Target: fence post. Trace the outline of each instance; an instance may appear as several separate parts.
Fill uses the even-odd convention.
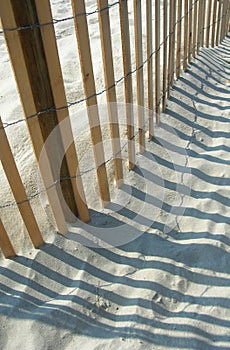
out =
[[[2,122],[0,117],[0,158],[6,176],[10,186],[15,199],[18,204],[18,208],[22,217],[32,242],[35,247],[38,247],[44,244],[44,241],[41,234],[32,210],[29,202],[21,179],[17,168],[14,159]]]
[[[0,218],[0,247],[6,259],[7,258],[16,256],[15,250],[14,249],[9,238],[1,220]]]
[[[221,41],[223,40],[225,36],[226,20],[227,16],[228,4],[228,0],[222,0],[224,1],[223,4],[223,12],[221,24]]]
[[[216,33],[216,37],[215,42],[216,46],[218,46],[220,42],[220,26],[221,22],[222,10],[222,0],[219,0],[218,3],[218,7],[217,22]]]
[[[170,96],[171,81],[172,69],[172,53],[173,43],[172,45],[173,39],[173,4],[174,0],[170,0],[169,9],[169,40],[168,59],[168,70],[167,93],[167,97],[169,100]]]
[[[147,49],[148,69],[148,99],[149,119],[149,139],[152,139],[154,127],[153,126],[153,53],[152,55],[153,49],[153,38],[152,31],[153,33],[152,18],[152,0],[146,0],[146,13],[147,33]]]
[[[114,70],[112,50],[111,35],[110,22],[109,13],[109,9],[103,10],[108,7],[108,0],[97,0],[99,13],[98,11],[101,40],[102,51],[104,71],[105,83],[106,92],[107,96],[108,109],[110,122],[110,129],[114,163],[115,177],[117,186],[122,183],[123,179],[123,174],[121,154],[121,149],[119,129],[119,125],[117,107],[116,102],[117,102],[115,85]]]
[[[133,169],[135,165],[135,152],[134,133],[134,129],[133,104],[132,77],[131,72],[131,60],[130,37],[129,26],[128,9],[127,0],[119,0],[120,23],[121,31],[122,52],[123,60],[124,79],[125,91],[126,113],[127,132],[128,144],[128,148],[129,170]]]
[[[227,12],[226,17],[226,30],[225,35],[227,35],[229,31],[229,27],[230,13],[230,4],[228,0]]]
[[[160,0],[155,0],[155,98],[156,110],[155,108],[156,114],[156,123],[159,124],[160,120],[160,91],[161,87],[160,76]]]
[[[169,36],[170,34],[169,43],[168,63],[168,92],[167,96],[169,99],[170,95],[170,89],[173,85],[174,80],[174,76],[175,56],[175,34],[176,14],[176,0],[170,0],[170,11],[169,30]]]
[[[87,222],[90,218],[83,187],[82,178],[81,180],[79,164],[74,142],[73,141],[69,147],[65,147],[65,144],[74,139],[69,119],[68,108],[57,110],[57,114],[58,122],[60,123],[65,120],[65,128],[60,128],[61,135],[64,147],[67,148],[66,153],[66,160],[71,179],[72,188],[74,193],[75,201],[79,215],[79,217],[83,222]],[[55,105],[57,108],[60,107],[67,106],[67,102],[65,92],[63,79],[60,64],[54,29],[54,25],[46,25],[40,27],[49,74]],[[38,17],[40,24],[53,22],[49,0],[35,0]]]
[[[163,49],[163,86],[162,91],[163,89],[162,107],[162,111],[164,112],[166,108],[166,102],[167,78],[167,61],[168,35],[168,0],[164,0],[163,9],[164,12],[163,17],[163,23],[164,21],[163,28],[163,36],[164,40]]]
[[[81,67],[88,114],[92,142],[96,167],[99,189],[103,206],[110,201],[110,196],[108,180],[105,162],[104,148],[103,148],[101,128],[100,125],[99,112],[97,104],[96,91],[93,69],[91,52],[86,13],[85,4],[84,0],[72,0],[72,4],[73,14],[75,18],[75,29],[77,40]]]
[[[178,0],[177,18],[177,44],[176,61],[176,76],[177,80],[180,76],[181,68],[181,38],[182,20],[182,0]]]
[[[205,46],[204,45],[205,31],[205,21],[206,17],[205,19],[206,9],[206,0],[203,0],[202,16],[202,28],[201,43],[201,47]]]
[[[218,0],[214,0],[213,5],[213,9],[212,24],[212,31],[211,46],[214,47],[215,45],[215,36],[216,22],[217,10],[217,6]]]
[[[194,6],[193,23],[193,44],[192,44],[193,46],[192,55],[194,59],[196,55],[197,39],[197,30],[198,32],[197,26],[197,22],[198,6],[198,0],[195,0]]]
[[[230,4],[228,0],[228,4],[226,18],[226,22],[225,26],[226,24],[225,31],[225,35],[227,35],[229,31],[229,26],[230,12]]]
[[[203,1],[205,0],[199,0],[199,4],[198,17],[198,23],[197,40],[197,54],[199,54],[200,49],[201,45],[203,29],[202,22],[203,24],[202,18],[203,20]]]
[[[46,113],[39,116],[38,114],[44,109],[53,107],[52,92],[50,88],[46,63],[40,33],[40,29],[36,27],[27,29],[20,31],[6,31],[10,28],[16,28],[25,25],[38,23],[37,15],[35,10],[34,3],[28,0],[20,2],[14,0],[0,1],[0,9],[3,28],[5,31],[5,37],[20,95],[26,118],[28,128],[34,148],[36,158],[38,162],[45,141],[48,135],[56,125],[56,115],[52,112]],[[67,232],[66,222],[58,196],[53,188],[52,194],[47,193],[49,200],[59,232],[63,233]],[[43,180],[46,187],[54,184],[56,180],[53,176],[53,171],[47,157],[46,166],[45,171],[46,175]],[[67,202],[73,212],[76,209],[75,204],[72,200],[72,193],[70,189],[69,195],[70,200]],[[67,175],[67,168],[62,167],[61,172],[61,176]],[[61,146],[60,140],[56,140],[58,147]],[[30,119],[28,116],[34,116]],[[33,58],[36,57],[36,62]]]
[[[143,68],[143,59],[142,36],[142,19],[141,0],[134,0],[134,17],[135,39],[135,45],[136,63],[136,67],[137,71],[136,74],[137,96],[138,111],[139,143],[139,150],[141,154],[144,151],[145,147],[145,141],[144,118],[143,110],[144,104],[144,91]]]
[[[185,0],[184,3],[184,56],[183,65],[183,69],[185,72],[187,68],[188,54],[188,0]]]
[[[192,19],[193,7],[193,1],[191,0],[189,0],[189,22],[188,27],[189,31],[188,46],[188,61],[189,65],[191,63],[192,53],[192,31],[193,25],[192,27],[193,21],[192,22],[193,17]]]
[[[207,49],[209,46],[210,36],[210,32],[211,16],[212,4],[212,0],[208,0],[208,8],[206,22],[206,45]]]
[[[226,14],[226,2],[225,0],[221,0],[223,1],[222,8],[222,13],[220,23],[220,41],[221,43],[224,37],[223,32],[223,27],[225,26],[223,26]]]

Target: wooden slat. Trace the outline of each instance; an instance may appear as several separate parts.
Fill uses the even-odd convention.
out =
[[[175,31],[176,11],[176,1],[174,0],[170,0],[170,7],[169,11],[170,15],[169,22],[169,36],[170,34],[169,40],[169,44],[168,63],[168,87],[167,96],[169,99],[170,95],[170,89],[173,84],[174,80],[174,75],[175,55]]]
[[[125,91],[126,113],[127,130],[128,146],[128,150],[129,170],[133,169],[135,165],[135,154],[134,131],[134,127],[133,106],[132,108],[133,100],[132,81],[131,68],[132,70],[131,63],[130,35],[129,28],[128,8],[127,1],[120,0],[119,3],[120,19],[121,33],[122,51],[123,61],[123,65],[125,80],[124,78]]]
[[[93,147],[95,161],[97,172],[98,185],[103,206],[110,201],[109,187],[105,162],[105,158],[99,117],[99,113],[97,105],[96,90],[93,69],[91,52],[86,13],[85,4],[84,0],[72,0],[72,4],[73,14],[75,18],[75,28],[78,45],[79,54],[84,88],[88,112],[88,116]]]
[[[119,124],[117,107],[116,103],[117,101],[115,85],[114,68],[112,51],[111,32],[110,25],[109,10],[102,10],[108,7],[108,0],[97,0],[99,12],[98,14],[99,18],[99,22],[100,30],[102,51],[104,72],[105,81],[105,85],[107,97],[108,108],[110,123],[110,127],[112,147],[113,153],[114,163],[115,179],[118,187],[123,181],[123,174],[121,154],[121,149],[119,128]]]
[[[192,53],[192,39],[193,21],[193,0],[189,0],[189,7],[188,22],[189,20],[188,27],[188,61],[189,65],[191,63]]]
[[[223,40],[226,34],[225,35],[226,22],[228,7],[228,2],[230,1],[226,0],[223,0],[223,12],[221,24],[221,41]]]
[[[226,14],[226,1],[224,0],[221,1],[223,2],[222,9],[222,13],[220,23],[220,42],[222,41],[224,37],[223,32],[224,25],[223,25],[225,20]]]
[[[176,72],[175,69],[176,51],[176,17],[176,11],[177,1],[175,1],[174,0],[172,9],[173,15],[173,26],[172,43],[172,53],[171,70],[172,74],[171,75],[171,86],[175,85],[174,84],[174,76]]]
[[[69,143],[69,140],[74,140],[69,119],[68,108],[56,111],[59,123],[65,120],[65,128],[60,128],[63,143],[66,150],[66,158],[72,185],[79,217],[83,222],[87,222],[90,218],[83,187],[82,178],[81,180],[79,164],[74,142],[68,147],[65,145]],[[60,64],[54,29],[53,25],[41,26],[41,32],[48,69],[55,104],[56,108],[60,107],[67,106],[67,102],[65,92],[63,79]],[[39,1],[41,0],[35,0],[38,15],[39,23],[48,23],[52,22],[52,15],[49,0]]]
[[[227,11],[226,18],[226,29],[225,34],[226,36],[229,32],[229,28],[230,14],[230,2],[228,1]]]
[[[124,79],[125,91],[126,113],[127,130],[128,146],[128,150],[129,170],[133,169],[135,165],[135,153],[134,132],[134,128],[133,105],[132,77],[131,72],[132,69],[131,64],[131,57],[130,40],[129,23],[128,12],[128,8],[127,1],[119,0],[120,21],[121,31],[122,52],[123,58]]]
[[[226,9],[225,18],[223,32],[223,33],[224,38],[227,34],[227,29],[228,15],[229,4],[229,0],[226,0]]]
[[[198,23],[197,40],[197,53],[198,55],[200,50],[201,44],[202,33],[203,31],[202,25],[203,11],[203,1],[205,0],[199,0],[199,4],[198,17]]]
[[[144,119],[144,115],[143,111],[144,103],[144,90],[143,67],[143,59],[142,36],[142,12],[141,8],[142,4],[141,0],[134,0],[134,17],[135,39],[135,43],[136,65],[137,70],[136,75],[137,93],[138,115],[139,138],[139,150],[142,154],[145,148],[145,142]]]
[[[6,259],[7,258],[16,256],[16,254],[11,242],[9,238],[1,220],[0,218],[0,247]]]
[[[168,43],[168,0],[164,0],[163,9],[164,9],[163,20],[163,36],[164,40],[163,49],[163,79],[162,86],[163,84],[162,91],[163,89],[162,107],[162,111],[164,112],[166,108],[166,104],[167,80],[167,74],[168,70],[167,63]]]
[[[195,0],[194,6],[193,17],[193,44],[192,44],[193,46],[192,55],[194,59],[196,55],[197,41],[197,34],[198,30],[197,26],[198,20],[198,2],[199,1]]]
[[[176,74],[177,80],[180,76],[181,68],[181,38],[182,20],[182,0],[178,0],[177,17],[177,43],[176,60]]]
[[[13,68],[25,115],[28,116],[37,114],[37,109],[31,84],[30,77],[26,63],[21,40],[20,39],[20,32],[16,31],[5,31],[5,37]],[[51,209],[53,213],[55,221],[56,221],[57,229],[60,233],[67,233],[67,227],[66,222],[58,194],[53,187],[52,190],[47,193]],[[38,162],[44,143],[43,135],[38,121],[38,117],[27,119],[27,126],[33,142],[33,148]],[[12,5],[10,0],[0,2],[0,7],[3,29],[18,27],[17,26]],[[45,171],[45,175],[43,178],[45,189],[55,182],[53,175],[52,170],[48,161],[48,156],[46,156],[46,163],[43,168],[40,167],[40,172]]]
[[[201,40],[201,47],[205,46],[204,45],[205,31],[205,23],[206,15],[205,17],[206,11],[206,0],[203,0],[202,16],[202,25]]]
[[[211,45],[213,48],[215,44],[215,40],[216,26],[216,22],[217,10],[217,6],[218,0],[213,0],[213,8],[212,23],[212,32]]]
[[[146,0],[146,10],[147,36],[147,49],[148,69],[148,99],[149,119],[149,138],[152,139],[154,131],[153,114],[153,54],[152,56],[153,50],[153,39],[152,12],[152,0]]]
[[[229,26],[230,12],[230,3],[228,0],[228,4],[226,18],[226,22],[225,35],[227,35],[229,31]]]
[[[15,199],[18,204],[18,208],[22,217],[30,237],[32,242],[35,247],[41,246],[44,242],[29,202],[21,179],[17,168],[14,159],[2,122],[0,117],[0,157],[4,171],[10,186]]]
[[[216,30],[216,37],[215,42],[216,46],[218,46],[220,42],[220,27],[221,23],[222,9],[222,0],[219,0],[218,3],[217,21]]]
[[[160,0],[155,0],[155,102],[156,108],[155,106],[156,118],[156,123],[159,124],[160,120],[160,93],[161,89],[160,72]]]
[[[171,69],[172,51],[172,41],[173,23],[173,16],[172,14],[173,0],[170,0],[169,7],[169,40],[168,57],[168,69],[167,86],[167,98],[170,98],[170,93],[171,73],[172,75]]]
[[[208,0],[207,16],[206,23],[206,47],[209,47],[210,39],[210,34],[211,28],[210,26],[211,22],[211,18],[212,4],[212,0]]]
[[[183,67],[184,72],[187,68],[188,56],[188,0],[184,0],[184,52]]]

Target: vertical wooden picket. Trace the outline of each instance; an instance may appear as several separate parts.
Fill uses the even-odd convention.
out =
[[[220,26],[221,22],[222,10],[222,0],[219,0],[218,3],[217,21],[216,28],[216,35],[215,42],[216,46],[218,46],[220,42]]]
[[[83,0],[72,0],[72,8],[74,16],[76,34],[78,46],[82,76],[87,106],[89,123],[96,167],[99,190],[103,206],[110,201],[110,196],[108,180],[105,162],[104,148],[103,148],[101,128],[100,125],[99,112],[97,104],[96,91],[93,69],[88,27],[86,16],[85,1]]]
[[[206,27],[206,47],[209,47],[210,39],[210,30],[211,18],[212,4],[212,0],[208,0],[208,8],[207,12]]]
[[[229,27],[230,13],[230,2],[228,1],[227,13],[226,16],[225,31],[225,35],[227,35],[229,31]]]
[[[144,115],[143,111],[144,103],[144,90],[143,67],[143,59],[142,36],[142,9],[141,11],[142,1],[140,0],[134,0],[134,16],[135,38],[135,42],[136,64],[137,73],[136,71],[137,96],[138,111],[139,143],[139,150],[142,154],[145,148],[145,138]]]
[[[166,96],[167,90],[167,77],[168,69],[167,64],[168,44],[168,0],[164,0],[163,9],[164,13],[163,14],[163,38],[164,42],[163,47],[163,78],[162,85],[163,85],[162,89],[163,93],[162,102],[162,111],[164,112],[166,108],[166,100],[167,94]]]
[[[160,93],[161,89],[160,74],[160,0],[155,0],[155,101],[156,123],[159,124],[160,120]]]
[[[176,11],[177,1],[175,1],[174,0],[172,9],[173,17],[173,24],[172,41],[172,51],[171,70],[172,74],[171,75],[171,86],[175,85],[174,84],[174,76],[176,72],[175,71],[176,50]]]
[[[117,101],[115,84],[113,60],[112,49],[111,34],[109,13],[108,6],[108,0],[97,0],[99,13],[98,11],[101,40],[102,51],[104,72],[105,80],[105,85],[107,97],[108,109],[110,122],[110,126],[111,140],[113,153],[115,178],[118,187],[123,181],[123,174],[121,154],[121,149],[119,128],[119,124],[117,107],[116,103]],[[103,9],[107,8],[107,10]]]
[[[230,26],[229,28],[230,16],[230,2],[228,1],[227,11],[226,20],[226,29],[225,34],[226,36],[229,32],[229,30]]]
[[[181,44],[182,40],[181,37],[182,19],[182,0],[178,0],[177,17],[177,44],[176,61],[176,77],[177,79],[180,77],[181,65]]]
[[[218,0],[213,0],[213,8],[212,23],[212,32],[211,45],[213,48],[215,44],[215,40],[216,26],[216,22],[217,10],[217,6]]]
[[[171,69],[172,65],[171,60],[172,62],[172,51],[173,43],[172,45],[173,39],[173,12],[172,14],[173,6],[173,0],[170,0],[169,5],[169,40],[168,59],[168,68],[167,87],[167,97],[169,100],[170,96],[171,80],[171,76],[172,72]]]
[[[132,84],[131,63],[131,59],[130,38],[129,23],[128,10],[128,6],[127,1],[119,0],[120,21],[121,33],[122,51],[123,61],[124,79],[125,91],[126,113],[127,132],[128,146],[128,162],[130,170],[134,168],[135,164],[135,153],[134,132],[134,125],[133,108],[132,103],[133,105],[133,93]]]
[[[205,0],[199,0],[198,18],[198,22],[197,39],[197,54],[199,54],[200,49],[202,40],[203,28],[202,24],[203,22],[203,1]]]
[[[223,11],[221,23],[221,27],[220,40],[222,41],[224,39],[225,35],[226,21],[228,6],[229,1],[227,0],[223,0]]]
[[[152,0],[146,0],[146,11],[147,39],[147,49],[148,69],[148,99],[149,119],[149,139],[152,139],[154,131],[153,122],[153,54],[152,56],[153,50],[153,37],[152,32],[153,34],[152,17]]]
[[[174,0],[170,0],[170,9],[169,32],[170,37],[169,38],[169,44],[168,63],[168,87],[167,96],[169,99],[170,95],[170,89],[173,85],[174,79],[175,53],[175,34],[176,14],[176,1]]]
[[[194,6],[193,17],[193,37],[192,41],[193,41],[192,47],[193,45],[192,54],[192,55],[194,59],[196,55],[197,41],[197,34],[198,30],[197,26],[198,20],[198,1],[195,0]]]
[[[202,16],[202,30],[201,34],[202,32],[201,37],[201,47],[205,46],[204,45],[205,31],[205,23],[206,15],[205,17],[206,11],[206,0],[203,0]]]
[[[188,54],[188,0],[184,0],[184,52],[183,67],[184,72],[187,68]]]
[[[0,158],[6,176],[10,186],[15,199],[18,204],[18,208],[22,217],[30,237],[32,242],[35,247],[38,247],[45,243],[44,241],[34,215],[29,202],[21,179],[16,165],[14,159],[2,122],[0,117]]]
[[[193,20],[193,1],[191,0],[189,0],[189,12],[188,17],[189,15],[188,22],[189,20],[188,27],[188,61],[189,65],[191,63],[192,53],[192,36]]]

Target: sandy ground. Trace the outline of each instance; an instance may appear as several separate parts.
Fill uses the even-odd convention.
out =
[[[95,211],[91,226],[109,230],[110,226],[123,225],[122,230],[130,224],[130,231],[138,224],[137,215],[147,202],[146,212],[142,218],[149,218],[148,227],[134,240],[115,248],[104,248],[86,247],[74,241],[71,235],[64,237],[55,233],[48,223],[38,198],[32,203],[47,242],[39,251],[32,249],[23,226],[18,225],[14,207],[1,210],[1,216],[11,228],[11,236],[20,254],[17,258],[7,260],[1,259],[0,294],[0,348],[5,350],[22,349],[28,350],[69,349],[95,350],[100,349],[230,349],[230,300],[229,273],[230,249],[229,210],[230,172],[229,115],[230,41],[228,37],[219,48],[201,50],[201,54],[176,84],[166,112],[162,117],[160,126],[155,130],[155,140],[147,143],[144,155],[137,155],[136,171],[126,174],[127,184],[120,191],[130,191],[128,203],[115,214],[112,209]],[[32,195],[37,189],[33,179],[36,170],[25,127],[20,124],[7,132],[28,192]],[[13,84],[9,84],[9,70],[2,69],[1,100],[1,110],[7,122],[21,115],[18,102],[12,99],[15,95]],[[6,186],[5,180],[1,175],[1,202],[6,203],[12,199]],[[4,69],[9,64],[5,51],[2,60]],[[15,133],[24,141],[18,144],[14,137]],[[73,82],[69,82],[69,92],[73,87]],[[9,104],[9,95],[14,103]],[[73,129],[77,131],[77,125],[73,124]]]

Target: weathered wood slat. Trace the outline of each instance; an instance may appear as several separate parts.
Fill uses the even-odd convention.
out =
[[[136,65],[136,70],[137,68],[136,75],[137,96],[138,112],[138,117],[139,139],[139,150],[142,154],[145,148],[145,140],[144,115],[143,111],[144,103],[144,83],[143,64],[142,29],[142,9],[141,11],[142,1],[140,0],[134,0],[134,17],[135,39],[135,43]]]
[[[126,113],[127,132],[128,146],[128,162],[130,170],[134,168],[135,164],[135,154],[134,131],[134,127],[133,104],[133,95],[132,78],[131,69],[132,71],[131,60],[130,35],[129,27],[128,6],[127,1],[119,0],[120,21],[121,31],[122,53],[123,60],[124,80],[125,91]]]
[[[117,107],[116,103],[117,101],[115,84],[113,59],[112,50],[111,34],[109,13],[109,9],[103,10],[108,7],[108,0],[97,0],[99,13],[98,12],[100,30],[102,51],[104,72],[106,93],[107,95],[108,110],[109,114],[110,126],[111,140],[113,153],[115,178],[118,187],[123,181],[123,174],[121,154],[121,149],[119,128],[119,124]]]
[[[0,158],[6,176],[10,186],[15,199],[18,204],[18,208],[22,217],[30,237],[32,242],[35,247],[38,247],[44,244],[44,240],[43,239],[39,228],[25,191],[22,181],[15,162],[4,128],[0,117]]]
[[[72,8],[75,19],[75,28],[78,46],[82,76],[85,94],[88,113],[88,117],[95,160],[97,175],[99,190],[103,206],[110,201],[110,196],[108,180],[105,162],[104,148],[103,146],[98,107],[97,102],[95,82],[93,69],[89,35],[86,15],[85,2],[84,0],[72,0]]]

